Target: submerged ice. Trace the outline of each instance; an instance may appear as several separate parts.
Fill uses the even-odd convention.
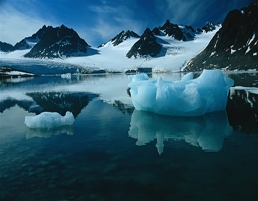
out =
[[[193,79],[193,73],[189,73],[182,77],[181,81],[175,81],[175,82],[164,80],[161,77],[157,80],[150,80],[146,74],[140,74],[129,76],[130,83],[129,84],[132,101],[133,105],[137,110],[148,111],[163,115],[182,116],[199,116],[211,112],[223,110],[226,108],[228,92],[230,88],[234,83],[234,81],[226,76],[219,70],[204,70],[198,78]]]
[[[24,123],[30,128],[54,128],[63,126],[68,125],[72,125],[74,121],[75,120],[73,115],[71,112],[67,111],[65,115],[66,116],[63,116],[56,112],[42,112],[41,114],[34,116],[25,116],[25,121]]]

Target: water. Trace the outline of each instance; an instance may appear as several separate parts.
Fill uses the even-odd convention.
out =
[[[1,81],[0,117],[0,200],[26,201],[57,200],[73,200],[77,201],[86,200],[173,200],[258,200],[258,175],[257,171],[258,163],[258,114],[258,96],[245,90],[235,89],[231,92],[226,111],[213,113],[194,118],[180,118],[161,116],[145,112],[135,111],[130,103],[130,98],[126,92],[128,81],[126,75],[117,75],[72,77],[72,79],[62,79],[58,77],[40,77],[32,79],[18,79]],[[49,111],[56,111],[63,115],[66,110],[72,111],[76,118],[73,126],[54,129],[28,129],[24,123],[25,116],[39,114],[42,110]],[[257,74],[232,74],[237,86],[257,87]],[[164,78],[175,80],[180,78],[181,74],[164,74]],[[153,79],[158,75],[152,74]]]

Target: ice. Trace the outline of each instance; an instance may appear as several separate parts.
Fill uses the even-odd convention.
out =
[[[187,74],[179,81],[172,82],[172,81],[163,80],[161,77],[156,80],[147,80],[145,75],[139,74],[129,76],[130,83],[129,84],[132,102],[136,110],[148,111],[163,115],[180,116],[199,116],[211,112],[225,110],[227,102],[227,98],[230,88],[235,82],[231,79],[224,75],[219,69],[215,70],[204,70],[198,78],[193,79],[193,73]]]
[[[227,116],[226,111],[220,111],[203,115],[196,117],[179,117],[160,115],[154,113],[142,111],[134,110],[131,119],[130,125],[130,129],[128,133],[130,137],[136,139],[136,146],[142,146],[156,140],[156,147],[159,154],[163,153],[164,149],[164,142],[171,140],[180,141],[178,140],[183,140],[193,146],[198,147],[205,151],[210,152],[217,152],[221,150],[223,146],[224,138],[231,134],[233,128],[229,125]]]
[[[71,79],[71,73],[67,73],[65,74],[61,74],[61,78]]]
[[[25,116],[25,121],[24,123],[30,128],[54,128],[63,126],[68,125],[72,125],[74,121],[75,120],[73,115],[71,112],[67,111],[65,115],[66,116],[63,116],[56,112],[44,112],[38,115],[34,116]]]

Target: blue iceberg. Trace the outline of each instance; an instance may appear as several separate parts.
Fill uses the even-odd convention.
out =
[[[182,77],[182,80],[174,82],[162,79],[161,77],[157,80],[150,80],[146,74],[138,74],[129,76],[130,83],[127,85],[130,87],[130,91],[132,102],[136,110],[148,111],[163,115],[180,116],[197,116],[216,111],[225,110],[227,102],[227,99],[230,87],[235,83],[232,79],[226,76],[219,70],[204,70],[198,78],[193,79],[193,73],[189,73]]]

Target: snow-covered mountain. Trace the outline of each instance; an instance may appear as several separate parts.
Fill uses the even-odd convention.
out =
[[[247,7],[240,10],[234,10],[228,13],[222,25],[222,27],[214,36],[206,48],[198,55],[190,61],[185,69],[190,71],[197,70],[219,68],[223,68],[229,70],[246,70],[250,68],[258,70],[258,4],[252,4]]]
[[[110,42],[114,45],[112,46],[117,46],[121,43],[130,38],[140,38],[140,36],[136,33],[132,31],[128,30],[125,32],[126,31],[121,31],[119,34],[109,41]],[[99,46],[100,47],[106,46],[105,45],[109,42],[105,43]]]
[[[149,56],[153,57],[157,56],[160,52],[162,48],[162,45],[158,44],[154,35],[150,30],[148,27],[144,32],[143,34],[138,41],[134,44],[126,55],[130,59],[133,55],[135,59],[138,56],[146,56],[151,55]]]
[[[154,34],[157,35],[165,35],[163,34],[176,38],[174,39],[181,41],[179,40],[185,41],[194,40],[195,34],[195,30],[190,26],[184,26],[171,23],[168,19],[165,24],[163,26],[154,28],[153,31]]]
[[[222,26],[208,23],[201,28],[195,29],[190,26],[173,24],[168,20],[161,26],[156,27],[151,32],[148,27],[141,36],[132,31],[123,31],[107,42],[98,47],[92,47],[85,42],[75,31],[64,26],[54,28],[50,26],[44,26],[37,32],[31,36],[24,39],[15,45],[10,52],[1,49],[0,54],[0,66],[14,65],[18,69],[24,70],[22,66],[32,62],[34,67],[36,62],[42,66],[44,62],[46,63],[55,63],[61,66],[62,72],[79,72],[83,73],[98,72],[124,72],[128,70],[135,70],[140,67],[145,67],[152,68],[152,72],[172,72],[186,70],[201,70],[205,68],[222,68],[230,70],[237,69],[258,69],[258,4],[251,4],[249,7],[229,12]],[[40,70],[33,68],[31,72],[36,71],[38,75]],[[27,66],[25,70],[30,72],[30,67]],[[45,67],[47,73],[53,72],[53,67],[49,72]],[[69,65],[69,69],[64,69],[65,65]]]
[[[44,26],[31,36],[29,37],[27,37],[23,39],[19,42],[15,44],[13,48],[12,47],[11,51],[20,50],[30,49],[34,47],[34,45],[36,45],[45,35],[52,27],[50,26],[46,27],[44,24]]]
[[[25,53],[24,57],[35,58],[60,58],[72,56],[86,56],[90,47],[85,41],[84,39],[80,38],[78,34],[72,29],[66,27],[66,26],[62,25],[62,26],[54,28],[50,26],[43,36],[40,39],[35,46],[33,46],[31,50],[26,55]]]
[[[166,34],[161,28],[157,28],[160,34],[155,35],[154,32],[147,28],[140,38],[132,31],[122,32],[108,42],[97,48],[91,47],[82,39],[78,35],[75,31],[64,26],[55,28],[49,27],[50,31],[46,32],[41,38],[38,43],[34,45],[31,49],[18,50],[7,53],[0,53],[0,66],[13,66],[17,69],[24,70],[37,74],[42,70],[42,74],[47,73],[57,73],[54,69],[53,64],[56,63],[54,66],[60,66],[59,70],[63,69],[60,73],[74,72],[85,73],[97,72],[101,69],[101,72],[125,72],[128,70],[135,70],[139,67],[151,67],[153,72],[173,72],[182,70],[186,63],[206,47],[212,37],[220,27],[215,25],[215,30],[209,32],[201,31],[197,31],[190,40],[178,40],[172,35]],[[179,25],[180,30],[188,30],[185,26]],[[64,69],[65,64],[69,65],[69,68]],[[35,66],[41,66],[39,71]],[[79,57],[78,52],[82,54]],[[48,69],[45,68],[50,65]]]
[[[212,23],[208,23],[201,29],[194,30],[191,26],[187,26],[174,24],[167,20],[165,24],[159,27],[155,27],[151,32],[148,27],[138,41],[134,44],[126,55],[128,58],[135,57],[133,58],[142,57],[149,57],[147,56],[155,57],[159,57],[164,56],[168,53],[173,49],[173,45],[163,36],[167,36],[173,39],[183,42],[192,41],[198,38],[201,33],[206,32],[204,33],[210,32],[216,29],[216,26]],[[177,53],[178,51],[180,49],[177,49]]]

